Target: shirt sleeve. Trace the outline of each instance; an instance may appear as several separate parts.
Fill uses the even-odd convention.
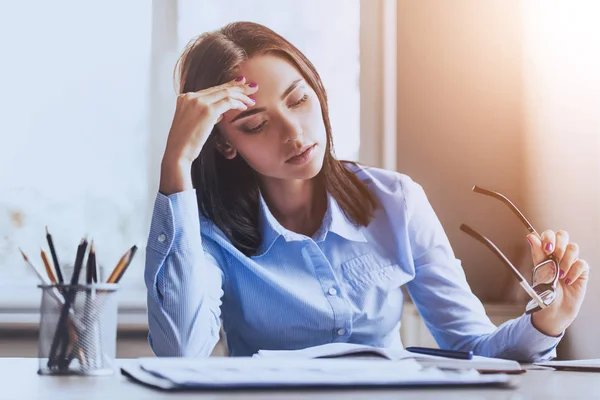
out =
[[[420,185],[409,179],[402,183],[406,206],[408,241],[415,272],[415,278],[407,284],[408,291],[419,312],[428,328],[441,348],[463,350],[471,350],[478,355],[511,359],[527,362],[547,360],[556,356],[556,347],[563,335],[556,337],[547,336],[536,329],[531,322],[531,316],[525,314],[518,318],[508,321],[497,328],[490,320],[481,302],[472,292],[468,284],[460,261],[456,259],[444,230]]]
[[[219,339],[221,298],[223,294],[222,286],[224,279],[223,274],[214,256],[203,250],[195,190],[189,190],[168,196],[158,193],[155,202],[147,245],[144,277],[147,291],[149,335],[148,340],[153,351],[157,356],[182,357],[208,357]]]

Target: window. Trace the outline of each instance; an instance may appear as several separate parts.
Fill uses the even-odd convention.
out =
[[[360,5],[358,0],[280,0],[276,1],[268,0],[213,0],[200,2],[195,0],[180,0],[178,11],[178,47],[181,51],[190,39],[205,31],[215,30],[232,21],[251,21],[265,25],[284,37],[301,50],[315,66],[320,75],[328,94],[330,116],[336,154],[339,159],[357,160],[359,148],[360,101],[359,92],[359,45]]]
[[[94,240],[98,263],[105,268],[104,278],[132,244],[144,245],[146,239],[149,186],[148,167],[148,94],[152,7],[151,2],[141,0],[124,2],[111,0],[102,2],[40,2],[22,1],[3,4],[0,11],[0,46],[3,50],[3,61],[0,65],[0,107],[2,114],[0,121],[0,182],[2,189],[0,200],[0,269],[2,276],[0,299],[2,304],[38,304],[41,295],[35,286],[39,281],[24,263],[18,250],[20,246],[41,269],[40,245],[46,249],[45,228],[46,224],[53,235],[61,262],[73,264],[78,243],[84,235]],[[141,248],[123,282],[142,282],[138,275],[144,260]]]
[[[230,0],[153,2],[108,0],[103,2],[12,2],[0,6],[0,44],[5,62],[0,65],[0,106],[2,110],[0,121],[0,181],[3,193],[0,200],[0,310],[14,306],[35,309],[39,304],[38,280],[25,264],[18,251],[19,246],[41,267],[40,246],[47,250],[45,226],[50,228],[62,263],[74,262],[77,244],[84,235],[95,241],[98,262],[104,269],[102,275],[105,279],[123,253],[133,244],[139,245],[138,253],[123,280],[127,301],[145,305],[145,290],[142,279],[145,247],[158,181],[159,165],[173,114],[176,94],[173,88],[172,72],[177,58],[188,41],[202,32],[216,29],[231,21],[248,20],[264,24],[294,43],[316,65],[327,90],[336,154],[340,159],[358,160],[360,143],[359,36],[361,4],[358,0],[278,0]]]

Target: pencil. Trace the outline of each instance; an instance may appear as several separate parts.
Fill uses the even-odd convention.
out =
[[[51,346],[50,350],[50,354],[48,362],[48,367],[58,364],[60,368],[64,368],[67,349],[69,342],[69,337],[67,325],[66,326],[67,319],[71,305],[74,301],[77,293],[76,289],[70,288],[65,296],[65,303],[62,307],[57,326]],[[73,272],[71,278],[71,286],[77,285],[78,283],[82,267],[83,260],[87,246],[87,239],[83,238],[78,247]],[[62,346],[62,348],[59,353],[59,346]],[[59,354],[57,358],[57,353]]]
[[[95,257],[95,250],[93,241],[92,240],[90,247],[90,249],[86,266],[86,284],[89,284],[88,285],[92,283],[94,279]]]
[[[40,280],[44,285],[49,285],[50,283],[40,270],[37,267],[33,265],[27,256],[20,247],[19,250],[21,253],[24,259],[28,265],[36,274]]]
[[[125,252],[117,264],[117,266],[115,267],[106,281],[106,283],[116,283],[119,276],[120,275],[121,275],[130,259],[133,247]]]
[[[46,235],[47,241],[49,246],[57,277],[59,283],[64,283],[64,281],[62,273],[56,251],[54,246],[52,237],[50,233],[49,232],[48,227],[46,227]]]
[[[29,259],[20,247],[19,249],[22,255],[28,266],[33,270],[40,280],[43,285],[50,285],[48,279]],[[65,300],[61,293],[55,288],[53,288],[50,293],[53,298],[61,304],[65,304]]]
[[[52,268],[49,261],[47,256],[43,249],[42,251],[41,249],[41,257],[43,261],[48,277],[50,280],[52,284],[56,284],[57,282],[56,278],[52,270]]]
[[[97,272],[96,255],[94,246],[92,246],[92,254],[91,252],[92,260],[92,277],[93,283],[98,283]]]
[[[83,260],[87,246],[87,239],[85,238],[81,240],[81,241],[78,247],[72,276],[71,277],[71,285],[78,285],[79,277],[81,272]]]
[[[131,251],[126,264],[118,275],[115,280],[115,283],[118,283],[121,279],[125,272],[128,268],[132,261],[135,254],[137,250],[137,246],[135,245],[129,250]]]

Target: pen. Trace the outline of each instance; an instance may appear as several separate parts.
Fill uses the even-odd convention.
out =
[[[408,352],[430,355],[458,359],[463,359],[468,360],[472,359],[473,355],[472,351],[461,351],[440,349],[421,347],[411,346],[413,347],[406,347],[405,350],[410,351]]]

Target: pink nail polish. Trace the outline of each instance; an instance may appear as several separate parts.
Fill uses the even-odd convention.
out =
[[[565,275],[564,271],[561,269],[559,272],[559,278],[560,278],[562,279]]]
[[[571,279],[569,278],[568,277],[565,281],[565,282],[568,286],[571,282]]]
[[[552,252],[553,248],[553,245],[551,243],[547,243],[545,248],[548,252]]]
[[[533,244],[530,238],[528,237],[527,236],[527,240],[530,246],[533,246]]]
[[[252,82],[249,84],[250,85],[248,86],[253,88],[257,86],[257,83],[256,82]]]
[[[237,82],[238,82],[242,81],[244,78],[244,76],[240,76],[234,80]]]

